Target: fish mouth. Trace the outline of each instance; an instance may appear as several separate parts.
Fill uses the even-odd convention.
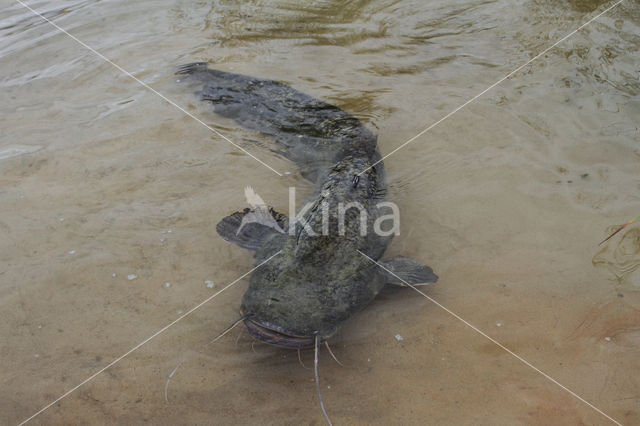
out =
[[[252,336],[262,341],[270,344],[292,348],[302,348],[313,347],[315,342],[315,336],[301,336],[285,331],[280,327],[267,322],[259,322],[255,321],[250,318],[246,318],[244,321],[246,327]]]

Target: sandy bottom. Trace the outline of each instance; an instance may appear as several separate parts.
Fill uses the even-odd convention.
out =
[[[196,60],[210,60],[222,69],[278,79],[354,113],[378,134],[381,153],[386,154],[584,22],[602,2],[569,2],[560,10],[554,1],[468,2],[373,2],[356,6],[263,2],[259,5],[156,3],[74,3],[65,9],[43,2],[38,10],[218,130],[285,175],[278,176],[15,3],[2,1],[4,40],[0,39],[0,249],[0,424],[19,424],[70,390],[74,391],[32,419],[32,424],[323,424],[312,371],[313,352],[302,352],[303,368],[295,352],[254,342],[241,326],[207,349],[197,350],[238,318],[239,302],[248,280],[241,280],[92,379],[91,376],[251,269],[252,255],[219,239],[214,226],[224,216],[245,207],[243,190],[248,184],[277,209],[286,213],[290,185],[303,195],[311,190],[294,165],[269,151],[270,141],[220,118],[173,80],[172,67]],[[390,196],[401,208],[401,232],[387,254],[411,256],[433,267],[441,281],[425,289],[428,299],[408,289],[386,290],[372,305],[349,321],[329,343],[344,367],[321,352],[320,375],[325,404],[334,424],[449,424],[453,425],[576,424],[640,423],[640,225],[630,226],[602,247],[597,243],[620,224],[640,213],[640,89],[638,69],[640,10],[636,2],[625,3],[386,160]],[[191,357],[173,377],[165,403],[164,386],[170,371],[189,353]]]

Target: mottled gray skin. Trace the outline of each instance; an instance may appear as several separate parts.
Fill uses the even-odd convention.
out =
[[[212,104],[217,114],[233,119],[244,128],[257,131],[270,136],[279,146],[277,153],[289,159],[298,165],[302,176],[316,183],[328,168],[350,153],[355,156],[378,160],[379,156],[376,146],[376,137],[356,118],[339,108],[305,94],[277,81],[257,79],[249,76],[208,69],[206,63],[195,63],[182,66],[178,73],[185,82],[198,90],[197,94],[203,100]]]
[[[303,219],[318,236],[309,236],[299,223],[294,236],[275,235],[256,252],[256,261],[261,262],[279,250],[283,251],[252,274],[249,287],[242,300],[242,312],[252,315],[271,328],[287,334],[302,336],[311,336],[318,334],[323,340],[334,333],[342,322],[367,305],[379,292],[386,283],[377,266],[356,251],[362,251],[374,259],[380,258],[390,242],[390,237],[381,237],[372,232],[373,224],[379,213],[376,203],[381,200],[379,193],[380,185],[376,171],[372,169],[363,174],[355,188],[352,182],[355,175],[371,164],[367,160],[348,156],[330,170],[319,189],[312,197],[315,203],[328,202],[329,210],[329,235],[322,235],[322,217],[321,208],[308,212]],[[368,211],[368,231],[364,237],[360,233],[359,212],[353,208],[346,211],[344,236],[338,233],[338,202],[348,203],[353,201],[361,203]]]
[[[241,313],[248,316],[245,325],[254,336],[270,343],[294,347],[312,346],[316,335],[322,341],[332,335],[345,320],[371,302],[389,280],[377,266],[360,254],[358,250],[375,260],[381,259],[392,237],[382,237],[373,232],[373,223],[379,215],[390,213],[377,207],[378,202],[384,201],[385,182],[382,162],[370,167],[381,158],[376,146],[376,137],[355,118],[339,108],[299,92],[281,83],[209,69],[205,63],[185,65],[179,72],[191,84],[196,85],[201,98],[213,104],[215,112],[233,119],[243,127],[259,131],[273,137],[281,149],[280,153],[296,163],[305,177],[315,182],[315,189],[306,201],[315,204],[296,225],[295,233],[282,234],[258,224],[245,227],[240,234],[235,233],[245,212],[237,212],[221,221],[216,228],[222,237],[254,252],[257,266],[277,252],[282,251],[251,274],[249,287],[242,300]],[[354,209],[347,210],[343,236],[338,231],[338,207],[338,203],[358,202],[367,209],[368,217],[366,236],[360,234],[359,212]],[[329,234],[322,236],[322,203],[329,205]],[[287,230],[287,217],[272,211],[273,216]],[[319,235],[313,236],[302,229],[305,222]]]

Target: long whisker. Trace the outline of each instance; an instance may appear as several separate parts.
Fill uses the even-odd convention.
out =
[[[315,340],[315,348],[314,361],[315,379],[317,391],[322,411],[325,418],[329,426],[332,426],[332,423],[326,412],[322,397],[320,386],[318,368],[318,361],[319,339],[316,333]]]
[[[164,394],[166,403],[168,403],[168,388],[170,381],[180,367],[187,361],[201,350],[220,339],[245,319],[246,319],[248,315],[244,315],[237,320],[211,341],[203,345],[195,352],[193,352],[185,357],[173,370],[169,375],[165,384]]]
[[[300,348],[297,348],[298,359],[300,364],[301,364],[303,368],[308,369],[310,368],[306,367],[301,358],[301,353]]]
[[[238,347],[238,343],[243,334],[242,331],[238,334],[238,335],[235,341],[235,347]]]
[[[332,357],[339,365],[344,367],[344,366],[336,357],[329,346],[328,342],[326,341],[325,340],[325,345],[328,351]]]

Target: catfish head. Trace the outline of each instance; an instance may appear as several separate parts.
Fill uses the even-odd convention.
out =
[[[373,223],[378,213],[376,202],[383,200],[384,183],[377,169],[369,166],[367,159],[347,156],[330,168],[293,221],[269,208],[271,218],[286,227],[286,234],[277,232],[273,227],[265,226],[266,220],[247,224],[244,219],[256,210],[237,212],[218,223],[217,231],[226,239],[256,252],[256,263],[260,264],[275,253],[280,253],[252,273],[249,286],[243,297],[241,310],[247,328],[254,337],[271,344],[296,348],[313,346],[315,339],[326,340],[336,332],[341,323],[372,301],[386,283],[399,281],[361,255],[360,251],[377,260],[382,256],[392,237],[380,236],[373,232]],[[417,276],[407,277],[413,282],[435,282],[432,270],[411,260],[394,266],[400,266],[403,273],[412,272]]]

